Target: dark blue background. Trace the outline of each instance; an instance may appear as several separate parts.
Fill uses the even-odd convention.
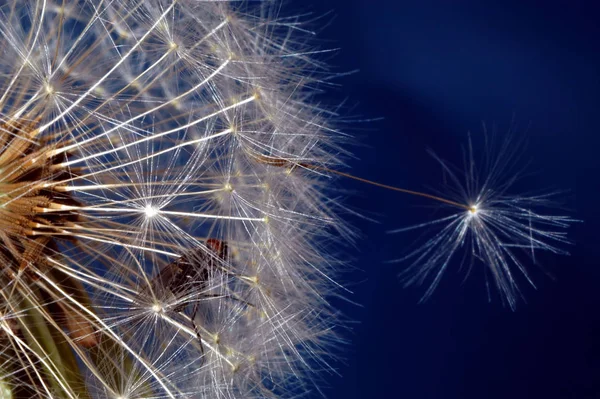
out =
[[[331,398],[600,398],[600,318],[598,218],[600,119],[600,14],[592,1],[494,1],[310,0],[310,9],[318,15],[334,11],[319,22],[332,21],[319,35],[322,47],[342,48],[329,62],[337,72],[361,69],[358,73],[336,80],[344,87],[327,95],[332,102],[348,97],[346,116],[383,117],[382,121],[351,124],[349,130],[362,145],[352,149],[359,159],[351,163],[353,174],[407,188],[420,189],[440,183],[439,167],[425,152],[430,147],[446,159],[460,163],[461,146],[466,142],[467,132],[480,133],[482,121],[506,131],[514,119],[529,139],[523,162],[531,161],[532,178],[516,189],[570,188],[566,200],[575,217],[585,220],[569,231],[576,243],[570,257],[543,256],[537,259],[555,276],[553,280],[541,272],[532,272],[538,289],[525,288],[526,300],[515,312],[503,307],[496,297],[488,304],[481,276],[474,276],[462,285],[462,274],[450,271],[430,301],[417,305],[422,289],[403,289],[396,275],[403,265],[384,263],[399,256],[415,235],[387,235],[385,231],[422,222],[432,215],[431,203],[350,181],[341,184],[355,193],[346,203],[354,209],[380,220],[380,224],[352,220],[363,233],[357,249],[347,251],[359,269],[344,279],[364,282],[352,286],[353,299],[365,307],[342,305],[347,314],[358,322],[349,336],[353,341],[344,354],[347,363],[338,365],[342,377],[332,376],[327,394]],[[293,1],[287,4],[292,11],[299,4]]]

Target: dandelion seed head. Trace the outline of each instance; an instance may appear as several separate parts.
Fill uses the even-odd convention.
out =
[[[1,308],[11,315],[31,311],[39,328],[22,343],[19,329],[2,322],[9,337],[2,348],[3,359],[16,359],[17,372],[9,376],[11,386],[24,386],[21,397],[113,397],[216,398],[289,396],[299,389],[306,390],[318,383],[317,369],[329,369],[330,350],[338,341],[334,330],[339,322],[327,298],[342,288],[334,282],[337,263],[326,245],[350,234],[329,197],[330,178],[293,166],[295,161],[335,165],[343,151],[337,143],[341,135],[329,124],[330,114],[317,106],[312,98],[331,75],[301,36],[302,17],[283,17],[273,2],[105,1],[14,1],[0,5],[0,153],[0,259],[3,263]],[[281,157],[292,161],[286,168],[261,161]],[[56,343],[43,354],[33,342]],[[22,332],[27,327],[18,317],[14,320]]]

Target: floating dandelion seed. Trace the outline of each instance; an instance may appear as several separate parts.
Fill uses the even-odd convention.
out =
[[[454,167],[432,154],[440,164],[447,178],[447,183],[435,199],[442,202],[449,215],[422,224],[390,231],[394,233],[423,229],[434,232],[414,250],[396,261],[411,263],[402,274],[408,284],[430,284],[422,299],[428,298],[438,285],[443,275],[462,252],[464,258],[456,263],[467,263],[469,269],[481,265],[506,302],[513,308],[521,294],[517,283],[523,278],[530,284],[534,285],[527,270],[527,262],[535,263],[536,252],[543,251],[564,255],[569,255],[563,248],[565,244],[570,244],[565,231],[576,220],[567,216],[553,215],[545,211],[556,207],[554,201],[559,192],[551,192],[537,195],[513,194],[514,185],[522,176],[518,168],[519,150],[523,146],[516,139],[513,132],[509,131],[499,148],[494,149],[494,138],[488,141],[484,152],[483,169],[478,169],[470,137],[467,155],[463,170]]]

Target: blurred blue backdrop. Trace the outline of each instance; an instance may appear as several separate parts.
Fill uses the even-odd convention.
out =
[[[352,221],[362,233],[358,249],[347,251],[359,269],[343,280],[363,282],[350,287],[355,293],[351,299],[364,306],[342,305],[348,316],[357,321],[348,337],[353,341],[344,354],[346,361],[337,365],[342,376],[329,378],[331,388],[324,390],[329,398],[513,398],[600,398],[600,269],[598,191],[600,116],[600,14],[594,1],[493,1],[312,0],[288,3],[292,11],[311,11],[318,15],[333,11],[315,24],[330,22],[319,34],[321,48],[342,48],[329,62],[336,71],[361,70],[335,81],[343,86],[326,95],[332,103],[348,97],[344,114],[384,120],[351,125],[350,131],[361,145],[352,149],[359,160],[350,163],[352,174],[406,188],[422,189],[440,183],[440,168],[426,152],[429,147],[445,159],[461,163],[461,150],[469,130],[475,138],[482,132],[482,122],[506,132],[514,120],[529,142],[522,162],[530,162],[531,177],[518,185],[517,190],[569,189],[565,199],[574,216],[585,221],[570,228],[570,236],[575,242],[570,257],[538,256],[538,262],[555,277],[532,270],[537,289],[524,287],[526,301],[514,312],[502,306],[497,296],[488,304],[482,276],[472,276],[462,285],[463,274],[451,268],[429,302],[418,304],[423,288],[403,289],[397,275],[404,265],[384,263],[395,258],[417,237],[413,234],[389,235],[385,231],[426,221],[433,213],[432,203],[346,180],[342,187],[353,191],[347,203],[351,208],[380,221],[379,225],[358,219]]]

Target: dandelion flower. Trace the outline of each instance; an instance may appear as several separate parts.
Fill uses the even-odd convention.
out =
[[[331,180],[309,169],[295,171],[264,161],[272,157],[320,165],[338,165],[340,134],[327,123],[333,114],[314,105],[312,98],[330,74],[304,39],[303,18],[280,17],[273,2],[245,3],[186,0],[98,1],[22,0],[0,4],[0,249],[2,298],[0,302],[0,388],[15,397],[184,398],[287,397],[315,389],[319,370],[330,370],[331,347],[340,341],[334,332],[340,320],[327,299],[341,288],[333,280],[338,261],[331,255],[331,243],[351,233],[336,214],[337,205],[327,195]]]

